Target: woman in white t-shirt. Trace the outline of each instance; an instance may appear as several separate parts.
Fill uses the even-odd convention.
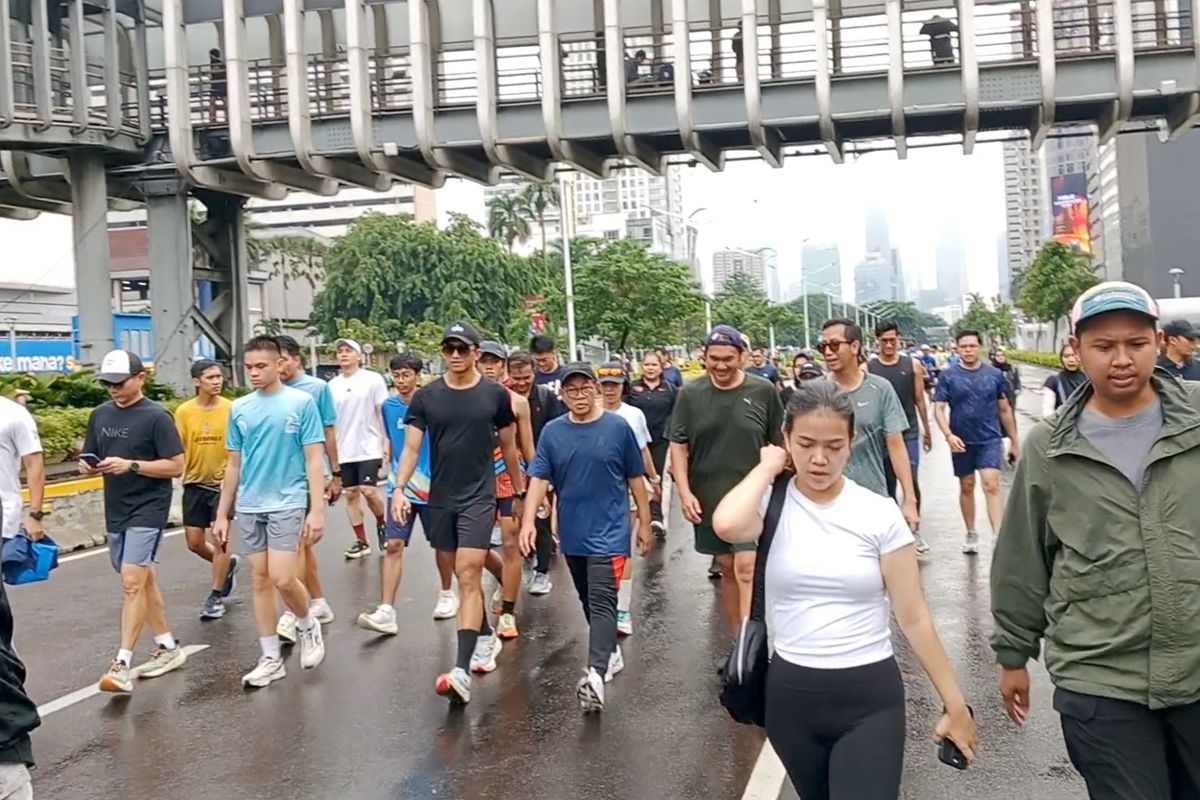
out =
[[[758,540],[773,482],[790,461],[796,468],[765,566],[765,615],[774,650],[767,676],[766,731],[802,800],[893,800],[899,796],[905,738],[905,703],[902,679],[893,655],[889,621],[891,610],[947,709],[935,728],[936,741],[948,737],[972,760],[977,730],[934,626],[922,593],[913,536],[895,503],[843,477],[854,431],[853,406],[848,396],[826,380],[799,383],[785,410],[786,448],[763,447],[760,464],[723,498],[712,519],[716,533],[731,544]]]

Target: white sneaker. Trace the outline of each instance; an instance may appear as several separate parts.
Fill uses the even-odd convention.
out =
[[[333,610],[326,599],[323,598],[318,601],[310,602],[310,614],[322,625],[332,623],[335,617]]]
[[[320,623],[315,623],[307,630],[299,630],[300,657],[302,669],[310,669],[315,667],[323,661],[325,654],[325,649]]]
[[[917,555],[923,555],[929,553],[931,549],[927,542],[918,534],[914,534],[915,542],[915,547]]]
[[[294,644],[297,639],[297,619],[294,613],[290,610],[285,610],[277,624],[276,632],[283,643]]]
[[[486,636],[480,634],[470,664],[470,672],[477,674],[487,674],[493,672],[497,667],[497,658],[502,649],[502,641],[494,634]]]
[[[979,537],[977,532],[968,532],[962,548],[963,554],[972,555],[979,553]]]
[[[611,682],[616,674],[623,670],[625,666],[621,649],[618,645],[610,657],[608,668],[605,677],[605,683]]]
[[[545,595],[550,593],[553,587],[552,581],[550,579],[548,574],[540,573],[535,572],[528,591],[532,595]]]
[[[594,669],[589,668],[586,674],[577,685],[576,695],[582,710],[589,713],[602,711],[604,706],[604,682]]]
[[[268,685],[272,682],[286,677],[286,671],[282,659],[269,657],[264,655],[259,660],[255,668],[242,677],[242,685],[260,688]]]
[[[381,604],[372,612],[359,614],[357,622],[360,627],[383,634],[394,635],[398,633],[396,613],[394,609]]]
[[[435,684],[435,690],[438,695],[449,698],[451,703],[460,704],[470,703],[470,689],[471,679],[468,673],[460,668],[456,667],[448,673],[439,676]]]
[[[620,636],[630,636],[633,632],[631,613],[629,610],[617,610],[617,631]]]
[[[452,619],[456,617],[459,609],[459,601],[457,596],[453,590],[440,591],[437,602],[433,614],[433,619],[438,620]]]

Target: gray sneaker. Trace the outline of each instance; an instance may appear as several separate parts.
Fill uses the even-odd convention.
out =
[[[213,593],[208,596],[200,613],[200,618],[205,620],[218,619],[224,616],[226,612],[225,605],[220,594]]]
[[[921,555],[928,554],[931,548],[925,540],[918,534],[914,534],[915,542],[915,547],[917,554]]]
[[[169,649],[161,645],[156,645],[152,651],[149,660],[134,670],[139,678],[152,678],[161,676],[182,666],[187,661],[187,656],[181,645],[176,641],[175,648]]]
[[[979,537],[977,532],[968,532],[962,548],[963,554],[972,555],[979,553]]]

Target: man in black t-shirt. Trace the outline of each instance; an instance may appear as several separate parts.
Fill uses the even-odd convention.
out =
[[[935,14],[932,18],[923,25],[918,33],[929,37],[933,64],[938,65],[952,64],[954,60],[953,36],[958,30],[958,26],[952,21]]]
[[[437,678],[436,691],[456,703],[470,702],[470,677],[468,671],[483,673],[494,671],[501,646],[488,621],[481,585],[481,574],[491,542],[492,527],[496,519],[496,480],[493,455],[493,435],[498,434],[503,459],[514,488],[513,515],[520,519],[525,491],[517,451],[515,418],[507,389],[477,373],[480,337],[469,323],[460,321],[447,326],[441,346],[448,368],[444,376],[416,391],[405,420],[407,427],[404,448],[394,485],[406,486],[417,465],[420,448],[425,436],[430,436],[432,470],[429,501],[429,539],[436,551],[454,552],[460,599],[457,661],[453,669]],[[393,515],[398,521],[406,522],[413,510],[403,491],[393,495]]]
[[[534,379],[536,384],[540,386],[547,386],[553,390],[557,397],[560,393],[563,368],[559,361],[554,338],[547,335],[538,335],[531,338],[530,349],[537,366]]]
[[[86,475],[103,475],[106,527],[111,564],[120,575],[124,593],[120,644],[116,658],[98,685],[103,692],[132,693],[131,653],[145,624],[151,627],[155,644],[148,662],[137,669],[137,677],[153,678],[182,666],[187,657],[168,629],[162,593],[157,583],[154,565],[167,523],[172,494],[172,479],[183,475],[185,452],[170,412],[142,395],[146,374],[140,358],[130,351],[116,350],[105,355],[97,377],[108,390],[112,400],[96,408],[90,416],[78,469]]]

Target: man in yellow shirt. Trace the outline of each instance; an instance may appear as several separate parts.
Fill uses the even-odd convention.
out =
[[[185,453],[183,505],[183,519],[187,544],[191,551],[212,564],[213,586],[200,614],[201,619],[218,619],[225,614],[224,599],[234,591],[238,557],[230,554],[230,548],[208,540],[206,534],[215,520],[227,460],[226,435],[232,402],[220,395],[224,379],[223,368],[215,362],[206,360],[194,363],[190,369],[197,396],[179,405],[175,413],[175,420]]]

